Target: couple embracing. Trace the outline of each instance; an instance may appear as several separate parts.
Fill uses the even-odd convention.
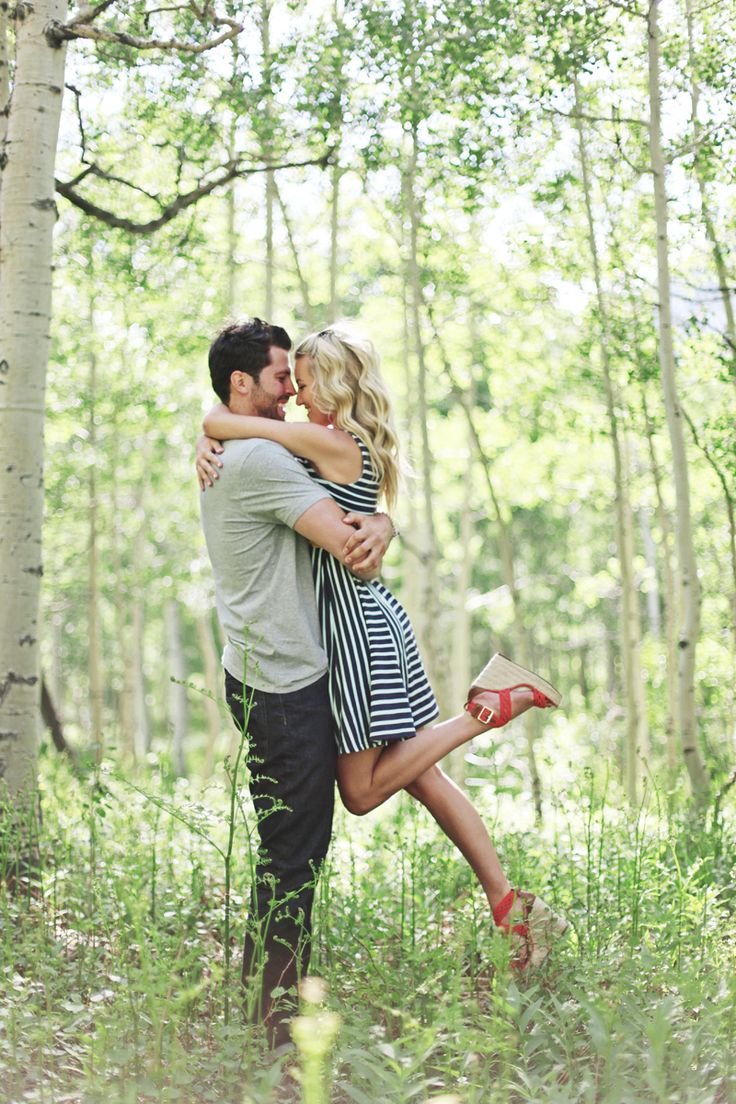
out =
[[[208,352],[212,385],[221,402],[206,416],[197,459],[203,527],[214,575],[218,612],[227,640],[223,656],[227,701],[237,724],[247,724],[251,795],[259,818],[260,845],[243,961],[244,982],[262,965],[259,1011],[274,1046],[287,1041],[296,981],[308,968],[314,885],[331,836],[335,779],[344,805],[357,816],[373,810],[402,788],[426,807],[472,867],[486,895],[494,923],[513,940],[513,966],[522,969],[540,964],[548,956],[551,938],[568,926],[534,894],[510,887],[485,825],[467,797],[438,767],[439,760],[486,729],[500,727],[529,708],[559,705],[558,692],[541,678],[496,654],[473,682],[463,713],[436,724],[438,711],[406,612],[378,578],[381,562],[395,530],[389,515],[376,511],[381,498],[391,510],[399,485],[399,449],[388,393],[373,344],[336,325],[306,338],[295,350],[292,378],[290,338],[283,328],[255,319],[223,328]],[[293,396],[307,413],[308,423],[286,423],[284,409]]]

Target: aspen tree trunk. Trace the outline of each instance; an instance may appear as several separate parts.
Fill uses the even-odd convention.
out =
[[[515,660],[528,668],[532,666],[530,641],[526,628],[523,609],[516,581],[512,526],[506,521],[495,491],[489,459],[483,448],[473,414],[473,408],[467,393],[460,388],[440,335],[432,321],[436,345],[442,359],[444,370],[456,396],[460,399],[475,452],[483,470],[496,528],[503,580],[512,602]],[[535,748],[538,719],[536,710],[528,710],[523,716],[529,768],[535,814],[538,821],[542,820],[542,789]],[[476,348],[480,338],[476,334],[471,341]],[[475,329],[475,319],[471,313],[471,324]]]
[[[289,214],[276,180],[274,178],[274,193],[278,203],[292,256],[295,271],[299,285],[305,319],[310,330],[316,329],[314,313],[311,303],[308,284],[303,272]]]
[[[236,258],[237,236],[236,218],[237,204],[236,199],[237,179],[233,179],[225,194],[226,214],[226,231],[227,261],[225,267],[225,312],[232,320],[239,316],[237,284],[238,268]],[[229,160],[234,161],[236,157],[238,118],[234,113],[229,121],[227,147]],[[239,51],[237,39],[231,41],[231,58],[232,62],[231,83],[236,86],[239,80],[238,67]]]
[[[180,609],[178,601],[173,598],[167,601],[165,611],[166,628],[170,679],[169,684],[169,717],[172,734],[172,767],[176,776],[184,776],[186,772],[184,751],[187,729],[187,690],[183,683],[186,678],[186,670],[182,639]]]
[[[492,506],[498,541],[503,580],[511,598],[514,618],[514,637],[517,662],[529,669],[532,665],[530,643],[524,620],[522,604],[517,585],[512,532],[510,524],[506,521],[495,492],[489,461],[484,451],[471,414],[468,409],[469,418],[476,445],[476,453],[481,462]],[[537,731],[535,710],[528,710],[523,716],[533,801],[537,820],[542,820],[542,789],[535,748]]]
[[[641,508],[637,513],[637,518],[641,535],[645,559],[649,573],[650,581],[646,594],[647,614],[649,631],[656,640],[662,637],[661,610],[661,597],[658,576],[657,551],[651,528],[648,508]]]
[[[118,474],[120,470],[118,419],[118,407],[116,402],[113,408],[110,426],[110,468],[111,486],[110,503],[112,534],[111,549],[112,571],[117,599],[114,608],[115,637],[117,670],[120,674],[121,684],[117,705],[118,746],[134,760],[135,755],[134,740],[134,722],[132,688],[129,605],[123,598],[126,593],[126,582],[124,577],[122,553],[125,543],[122,512],[120,507],[118,491]]]
[[[678,660],[677,597],[678,591],[673,563],[672,542],[672,530],[662,491],[660,471],[654,444],[654,432],[649,413],[646,395],[646,387],[642,383],[641,394],[650,465],[655,492],[655,514],[662,538],[661,546],[665,602],[666,669],[668,711],[666,721],[666,753],[669,784],[673,786],[677,776],[680,762],[677,745],[677,739],[679,731]]]
[[[604,293],[593,211],[590,176],[578,82],[574,79],[576,125],[578,133],[579,154],[588,232],[588,242],[593,269],[600,330],[599,341],[606,407],[614,462],[615,531],[621,586],[621,644],[624,674],[626,731],[625,736],[625,787],[630,803],[637,804],[639,791],[640,757],[647,752],[648,740],[646,706],[641,664],[641,631],[634,563],[635,554],[633,520],[629,491],[629,474],[619,422],[618,400],[609,357],[610,333],[607,304]]]
[[[421,546],[414,543],[415,535],[419,532],[420,526],[414,491],[414,480],[412,480],[402,501],[406,503],[406,519],[402,521],[403,530],[402,543],[405,559],[411,556],[417,560],[416,565],[405,565],[404,579],[401,598],[417,634],[422,650],[426,633],[420,599],[421,579],[424,569]],[[415,383],[411,365],[411,345],[407,280],[401,280],[402,308],[402,371],[404,386],[405,433],[403,437],[403,450],[413,469],[416,455],[416,405],[413,399]],[[411,534],[411,539],[407,541],[407,534]]]
[[[273,322],[274,300],[274,213],[276,201],[274,171],[269,169],[265,173],[265,286],[264,293],[265,319],[269,322]],[[266,97],[266,122],[269,129],[271,124],[270,102],[269,93],[271,62],[270,32],[271,0],[262,0],[260,22],[262,54],[262,67]],[[270,132],[264,144],[263,155],[267,163],[271,157],[271,137]]]
[[[0,468],[0,604],[4,616],[0,637],[0,787],[21,805],[35,789],[40,710],[38,634],[43,496],[43,419],[51,310],[52,236],[56,213],[54,197],[54,166],[64,80],[65,49],[50,47],[43,32],[52,20],[64,21],[67,11],[66,0],[34,0],[33,4],[19,4],[16,9],[16,69],[6,135],[0,201],[0,438],[9,461]]]
[[[233,318],[238,315],[236,248],[237,244],[236,221],[236,197],[235,193],[236,183],[235,180],[226,193],[226,226],[227,260],[225,277],[226,281],[225,293],[226,299],[226,311]]]
[[[694,167],[701,200],[701,212],[706,233],[713,250],[713,256],[726,322],[726,341],[730,355],[733,381],[736,385],[736,323],[731,292],[731,285],[723,251],[711,212],[706,180],[698,150],[696,149]],[[700,93],[696,72],[694,11],[691,0],[685,2],[688,37],[688,53],[690,72],[691,118],[694,141],[698,142],[701,132],[698,116]]]
[[[423,504],[423,552],[426,557],[426,568],[424,576],[424,589],[421,600],[425,612],[423,642],[430,678],[442,715],[448,715],[447,671],[448,667],[443,638],[444,628],[441,618],[439,594],[438,552],[433,502],[432,477],[432,452],[429,439],[426,354],[421,326],[422,287],[418,255],[420,218],[416,194],[416,172],[418,156],[418,136],[415,128],[412,133],[409,166],[405,174],[404,187],[406,208],[409,218],[409,247],[407,260],[410,309],[414,353],[417,369],[416,389],[417,397],[417,414],[419,425]]]
[[[218,699],[222,698],[222,688],[220,684],[220,666],[214,643],[210,618],[208,614],[200,613],[196,618],[196,630],[203,663],[204,685],[209,694]],[[216,701],[204,695],[208,739],[203,770],[204,777],[208,779],[213,773],[217,748],[224,729],[223,719]]]
[[[724,497],[729,528],[730,590],[731,624],[734,637],[734,648],[733,653],[736,657],[736,512],[733,495],[730,490],[727,476],[722,467],[706,444],[702,441],[694,423],[683,406],[680,411],[688,424],[695,444],[703,454],[713,471],[721,486]]]
[[[88,479],[88,512],[89,534],[88,565],[88,656],[90,737],[96,762],[102,761],[104,749],[102,710],[103,696],[101,642],[99,607],[99,580],[97,473],[97,435],[96,420],[97,360],[95,348],[95,301],[93,292],[89,302],[89,365],[88,388],[89,418],[88,429],[91,460]],[[92,265],[92,252],[90,248],[90,261]]]
[[[329,323],[335,322],[341,313],[340,302],[338,295],[338,255],[339,233],[339,211],[340,185],[342,174],[342,169],[336,161],[332,166],[331,179],[330,233],[329,293]]]
[[[657,239],[657,258],[659,305],[659,360],[665,408],[671,446],[674,482],[677,506],[676,532],[681,594],[681,624],[679,638],[678,690],[681,746],[695,799],[700,805],[708,796],[709,778],[698,744],[695,708],[695,656],[700,624],[700,596],[691,517],[688,466],[676,380],[676,369],[672,329],[665,166],[661,141],[660,47],[657,0],[651,0],[647,19],[650,114],[649,141],[651,170],[653,175]]]
[[[452,703],[460,703],[466,700],[471,681],[475,674],[471,669],[471,620],[467,607],[468,592],[471,584],[472,566],[473,507],[474,503],[473,470],[474,443],[468,428],[467,433],[467,471],[463,489],[463,499],[460,521],[460,540],[461,558],[456,580],[452,642]],[[465,779],[465,747],[459,747],[449,758],[450,773],[457,784],[462,785]],[[472,405],[474,399],[474,389],[471,384],[468,400]]]
[[[132,599],[131,618],[131,692],[134,719],[133,744],[135,757],[139,764],[143,762],[150,747],[150,730],[146,697],[145,656],[144,642],[145,612],[142,591],[138,588]]]
[[[8,105],[10,91],[9,70],[8,33],[8,14],[7,5],[3,3],[0,6],[0,158],[2,154],[7,131],[7,118],[6,109]],[[0,171],[0,191],[2,186],[2,175]]]

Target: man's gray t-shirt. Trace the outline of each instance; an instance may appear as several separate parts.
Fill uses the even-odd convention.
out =
[[[261,439],[226,441],[218,480],[201,494],[201,519],[214,576],[218,614],[227,638],[222,660],[226,671],[242,682],[244,671],[244,648],[247,640],[246,680],[249,686],[271,693],[293,692],[313,683],[328,669],[321,641],[308,543],[292,529],[306,509],[330,495],[311,480],[298,460],[279,444]]]

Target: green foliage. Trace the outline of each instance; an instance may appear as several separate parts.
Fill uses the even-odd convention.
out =
[[[341,1019],[330,1072],[334,1102],[423,1102],[442,1093],[456,1093],[464,1104],[500,1104],[504,1101],[717,1102],[730,1100],[736,1091],[733,882],[734,844],[732,816],[706,830],[660,808],[652,794],[636,816],[623,815],[591,777],[556,797],[544,836],[524,826],[525,805],[515,792],[507,819],[507,798],[496,808],[496,842],[513,880],[541,892],[569,916],[575,933],[556,948],[551,963],[540,976],[513,975],[504,941],[493,934],[487,905],[461,860],[423,813],[401,801],[365,821],[341,817],[318,897],[312,970],[328,984],[327,1008]],[[224,779],[200,793],[151,775],[145,797],[109,776],[100,788],[72,779],[60,761],[45,759],[43,775],[42,869],[37,891],[25,897],[0,896],[0,970],[2,974],[0,1057],[4,1100],[201,1102],[242,1098],[257,1104],[271,1102],[295,1056],[269,1057],[258,1032],[224,1013],[228,999],[238,1009],[237,981],[225,977],[222,880],[216,852],[204,836],[225,847],[228,833],[228,788]],[[241,939],[250,872],[243,847],[234,852],[232,891],[234,904],[233,952]]]

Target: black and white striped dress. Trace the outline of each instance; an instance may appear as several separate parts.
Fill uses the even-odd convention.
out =
[[[329,662],[329,690],[339,754],[355,752],[415,736],[416,729],[436,719],[439,711],[425,672],[408,615],[390,591],[378,581],[362,582],[324,549],[312,548],[311,556],[323,642]],[[378,484],[366,445],[353,434],[362,454],[363,467],[360,479],[352,484],[337,484],[319,476],[310,461],[300,458],[313,480],[326,489],[343,510],[371,514],[377,510]]]

